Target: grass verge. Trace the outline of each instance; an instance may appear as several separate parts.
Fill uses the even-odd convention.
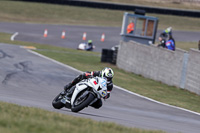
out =
[[[1,42],[14,44],[21,45],[34,46],[38,48],[39,49],[46,49],[44,50],[37,50],[35,51],[39,53],[49,57],[63,63],[71,66],[82,71],[87,71],[100,70],[104,68],[105,67],[110,67],[114,69],[115,75],[113,82],[117,85],[131,91],[165,103],[181,107],[198,112],[200,112],[200,105],[199,107],[200,100],[200,96],[185,90],[171,86],[166,85],[156,81],[149,79],[143,77],[132,73],[129,73],[117,68],[116,66],[108,63],[101,63],[100,60],[99,53],[83,51],[79,51],[71,49],[52,46],[40,44],[16,41],[13,42],[9,40],[10,36],[9,34],[2,34],[1,32],[0,37]],[[56,51],[61,51],[59,52],[54,52]]]
[[[120,3],[125,4],[123,3],[129,4],[133,4],[145,6],[159,7],[170,8],[186,9],[193,10],[200,10],[200,2],[191,1],[187,0],[189,1],[183,1],[179,0],[181,1],[173,0],[122,0],[124,1],[120,0],[88,0],[90,1],[107,2],[116,3]]]
[[[62,114],[43,110],[41,109],[29,107],[25,107],[17,105],[7,103],[3,102],[0,102],[0,110],[1,114],[0,121],[0,129],[1,133],[62,133],[66,132],[75,133],[108,133],[158,133],[165,133],[161,131],[158,131],[145,130],[134,128],[130,128],[119,125],[113,123],[103,122],[97,122],[90,119],[88,119],[77,117]]]
[[[10,1],[6,0],[8,1],[1,1],[0,8],[0,20],[6,22],[21,22],[34,23],[57,24],[62,24],[85,25],[108,26],[114,26],[121,27],[122,23],[123,15],[125,11],[112,10],[102,9],[90,8],[70,6],[64,5],[66,6],[50,4],[35,3],[27,2]],[[200,31],[200,20],[199,18],[185,17],[184,17],[169,15],[147,14],[149,16],[154,16],[159,18],[159,22],[158,29],[165,29],[170,26],[174,28],[172,29],[175,30]]]
[[[198,49],[198,42],[176,42],[176,47],[180,48],[184,50],[189,51],[191,47],[192,48]]]

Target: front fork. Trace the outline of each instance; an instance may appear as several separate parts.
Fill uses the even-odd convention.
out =
[[[89,105],[91,105],[97,101],[98,99],[99,98],[95,98]]]

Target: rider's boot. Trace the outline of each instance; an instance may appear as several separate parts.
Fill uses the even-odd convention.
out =
[[[73,86],[72,83],[67,84],[64,88],[64,91],[67,93],[69,89]]]
[[[66,99],[67,98],[69,100],[70,100],[75,89],[75,86],[73,86],[68,88],[66,86],[64,89],[64,91],[60,93],[63,97],[64,95]],[[65,85],[68,86],[72,86],[70,85]],[[67,89],[65,90],[66,87]]]
[[[70,88],[67,93],[67,97],[70,97],[70,99],[75,89],[75,86],[74,86]]]

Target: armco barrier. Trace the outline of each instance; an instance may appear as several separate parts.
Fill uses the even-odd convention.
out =
[[[154,80],[162,82],[171,86],[174,86],[187,89],[192,92],[194,92],[200,95],[200,68],[200,52],[196,50],[191,50],[188,52],[177,48],[176,51],[171,51],[163,48],[159,48],[155,46],[150,46],[144,45],[131,41],[129,42],[121,42],[120,45],[118,52],[117,61],[117,66],[122,69],[126,70],[126,71],[135,73]]]
[[[135,9],[139,9],[144,10],[148,13],[164,14],[169,15],[187,16],[190,17],[200,17],[200,11],[187,10],[175,9],[160,8],[154,7],[140,6],[136,5],[111,3],[97,2],[91,1],[73,0],[15,0],[13,1],[18,1],[35,2],[49,3],[56,4],[67,5],[80,6],[96,8],[111,9],[119,10],[130,11],[135,11]]]

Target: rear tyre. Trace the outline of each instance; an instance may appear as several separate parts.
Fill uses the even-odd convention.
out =
[[[60,94],[56,96],[52,102],[52,106],[56,109],[60,109],[64,107],[66,105],[62,103],[61,100],[63,98],[61,94]]]
[[[82,99],[81,100],[79,96],[76,100],[75,100],[71,109],[72,112],[78,112],[88,106],[95,98],[95,96],[93,94],[89,93],[89,95],[88,95]]]

